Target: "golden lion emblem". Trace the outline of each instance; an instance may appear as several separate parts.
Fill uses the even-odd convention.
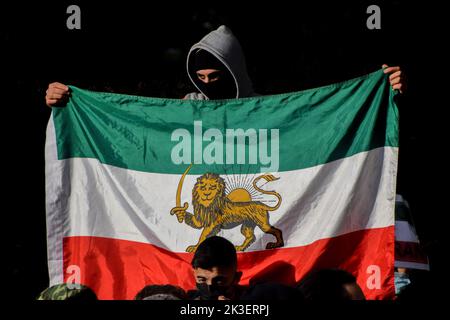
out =
[[[178,186],[177,199],[177,206],[171,209],[170,213],[176,215],[180,223],[184,222],[188,225],[194,228],[199,229],[204,228],[197,244],[187,247],[186,252],[194,252],[199,244],[207,238],[215,235],[222,229],[231,229],[241,224],[241,233],[245,237],[244,242],[240,245],[236,246],[236,251],[244,251],[255,241],[254,228],[259,227],[263,232],[271,234],[275,237],[276,241],[267,243],[266,249],[282,247],[284,243],[282,236],[282,231],[270,225],[268,212],[277,210],[281,204],[282,198],[277,192],[264,190],[255,185],[261,178],[268,182],[278,180],[272,174],[267,174],[256,177],[253,181],[253,187],[262,194],[271,195],[275,196],[278,200],[276,205],[272,207],[265,204],[259,201],[233,201],[233,197],[225,195],[225,181],[218,174],[212,173],[207,173],[198,178],[192,191],[192,201],[194,214],[187,212],[188,206],[187,201],[182,207],[180,201],[181,187],[185,176],[189,170],[191,165],[183,175]]]

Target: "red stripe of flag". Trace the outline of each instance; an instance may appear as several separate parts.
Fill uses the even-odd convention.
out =
[[[394,297],[394,227],[386,227],[359,231],[331,238],[319,240],[306,246],[238,253],[238,267],[244,273],[240,284],[245,285],[265,279],[293,285],[313,268],[341,268],[354,274],[367,299],[390,299]],[[65,237],[64,242],[64,270],[74,270],[66,268],[72,265],[79,266],[81,273],[81,283],[91,287],[97,294],[100,299],[133,299],[137,292],[147,284],[175,284],[187,290],[196,288],[190,265],[193,254],[187,253],[175,253],[149,244],[117,239],[94,237]],[[373,281],[373,269],[380,270],[380,287],[368,288],[365,283]],[[70,281],[71,274],[64,274],[65,281]]]

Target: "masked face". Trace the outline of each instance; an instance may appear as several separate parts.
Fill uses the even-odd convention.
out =
[[[234,267],[213,267],[210,269],[195,268],[194,273],[197,289],[199,290],[202,300],[216,300],[220,296],[224,296],[228,298],[232,298],[234,286],[239,282],[240,278],[240,273],[236,271]]]
[[[196,82],[202,92],[204,92],[208,98],[213,99],[230,99],[236,97],[236,92],[234,80],[229,72],[224,70],[216,69],[201,69],[196,71]]]

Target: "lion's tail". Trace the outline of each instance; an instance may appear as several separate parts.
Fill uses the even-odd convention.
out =
[[[265,205],[267,210],[272,211],[276,210],[280,207],[282,200],[281,196],[275,191],[270,191],[264,190],[260,188],[255,183],[261,179],[265,179],[268,182],[274,181],[279,179],[270,174],[266,174],[258,177],[254,179],[253,184],[253,186],[255,189],[263,194],[273,195],[277,197],[278,199],[278,203],[273,207]]]

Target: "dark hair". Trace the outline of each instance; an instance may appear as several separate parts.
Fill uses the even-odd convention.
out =
[[[298,289],[303,293],[305,300],[314,301],[336,301],[349,300],[350,298],[343,285],[347,284],[356,283],[356,278],[347,271],[339,269],[321,269],[312,271],[303,278],[298,285]]]
[[[217,236],[212,236],[203,241],[198,247],[195,253],[191,264],[193,268],[211,269],[211,268],[216,266],[225,267],[237,267],[237,257],[236,250],[233,244],[225,238]]]
[[[181,300],[183,300],[187,298],[186,293],[183,289],[177,286],[171,285],[147,285],[137,293],[134,299],[137,300],[143,300],[148,297],[155,295],[170,295]]]

